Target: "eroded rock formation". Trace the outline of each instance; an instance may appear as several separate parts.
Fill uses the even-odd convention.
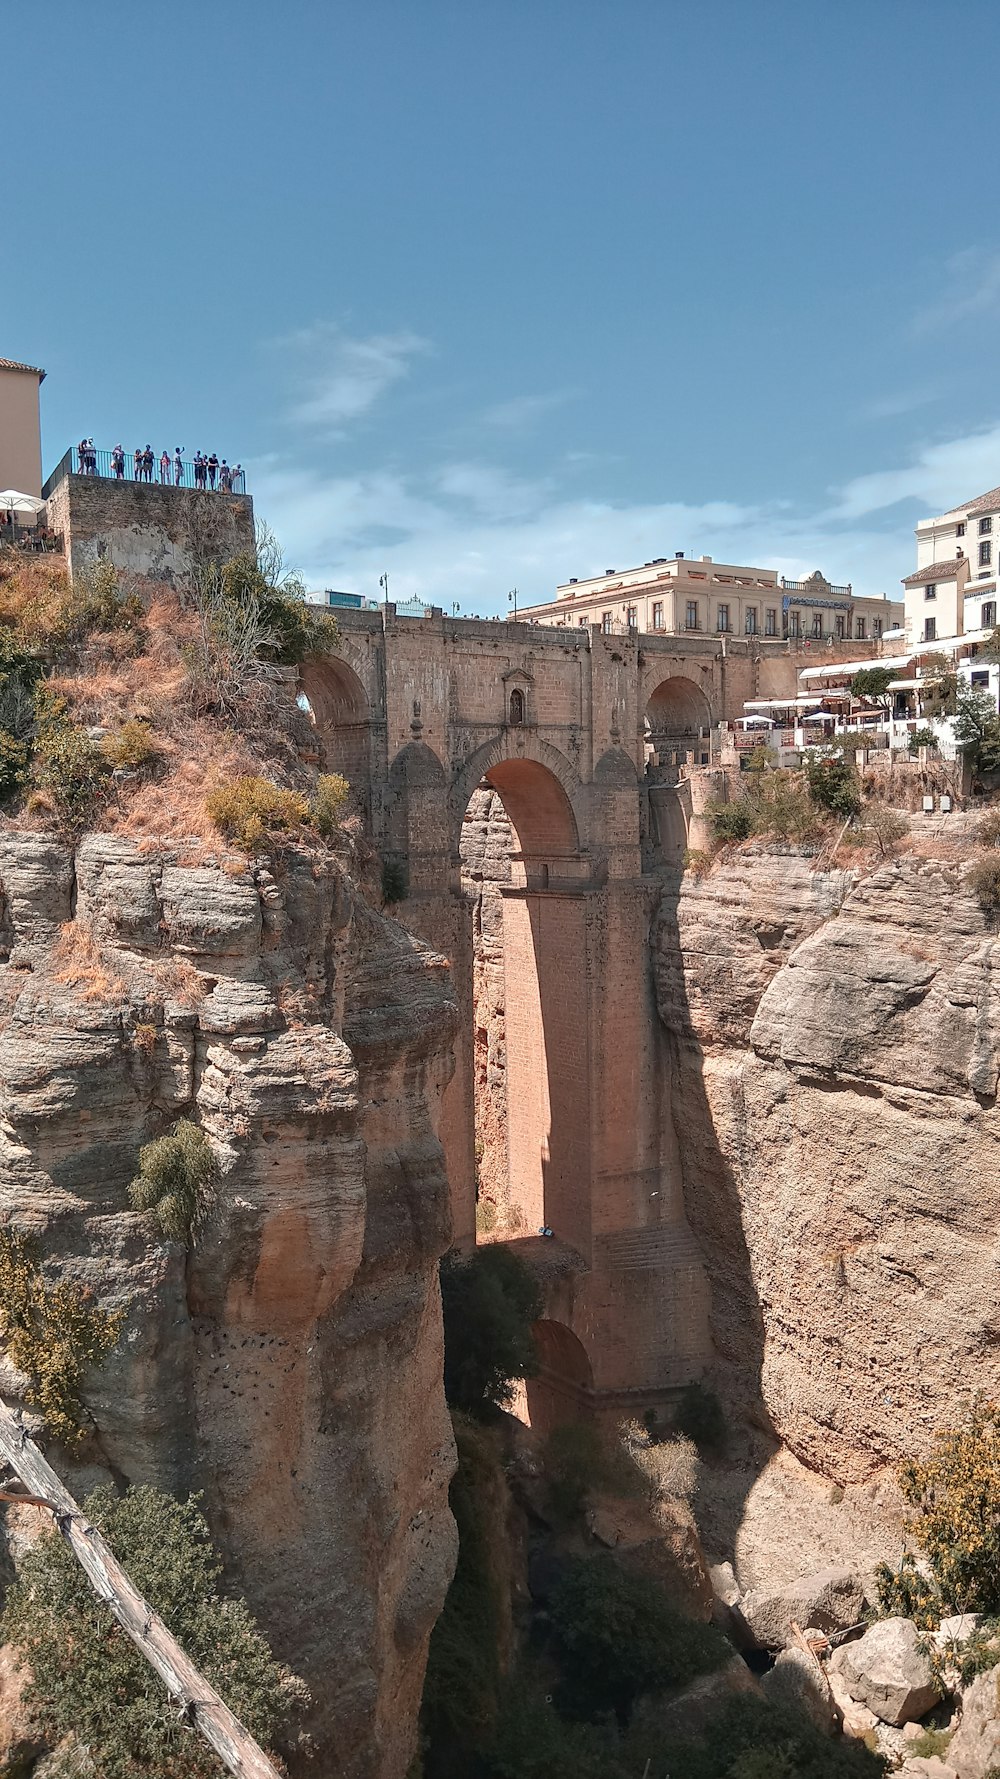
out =
[[[233,1584],[246,1594],[280,1657],[308,1682],[314,1701],[307,1728],[320,1759],[309,1769],[365,1779],[402,1779],[411,1759],[427,1639],[452,1571],[456,1538],[446,1499],[454,1446],[443,1398],[437,1259],[449,1240],[448,1190],[436,1129],[437,1106],[449,1074],[456,1013],[445,961],[359,900],[342,860],[294,853],[270,869],[230,857],[196,865],[101,834],[87,838],[74,856],[54,842],[11,832],[0,843],[0,930],[5,1024],[0,1043],[0,1215],[37,1234],[50,1271],[87,1282],[105,1307],[127,1309],[126,1335],[86,1394],[97,1432],[70,1486],[89,1485],[100,1471],[178,1491],[201,1488]],[[126,1193],[140,1147],[188,1114],[209,1133],[221,1168],[214,1203],[191,1251],[161,1239],[150,1217],[130,1211]]]
[[[676,1044],[675,1117],[681,1130],[686,1202],[713,1277],[713,1333],[724,1377],[744,1401],[756,1400],[785,1447],[808,1467],[842,1484],[859,1481],[922,1444],[977,1391],[1000,1392],[999,1262],[995,1182],[1000,1128],[995,1103],[1000,1060],[1000,1003],[996,978],[997,943],[964,879],[962,862],[907,855],[862,876],[813,870],[814,860],[761,846],[745,850],[665,900],[654,939],[660,1012]]]

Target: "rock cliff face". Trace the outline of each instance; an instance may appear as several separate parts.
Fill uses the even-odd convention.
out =
[[[427,1639],[450,1577],[456,1540],[446,1498],[454,1447],[444,1403],[436,1262],[449,1237],[448,1189],[436,1133],[437,1106],[449,1074],[456,1013],[444,960],[360,901],[342,862],[292,854],[279,870],[228,857],[197,866],[105,836],[88,837],[74,856],[54,842],[13,832],[0,841],[0,985],[5,1021],[0,1043],[0,1215],[38,1234],[51,1271],[88,1282],[105,1306],[127,1308],[127,1332],[86,1397],[97,1427],[85,1465],[180,1491],[201,1489],[232,1580],[246,1594],[280,1657],[307,1681],[315,1700],[307,1728],[319,1758],[308,1770],[360,1779],[403,1779],[412,1754]],[[221,1168],[215,1202],[191,1252],[160,1238],[150,1218],[130,1211],[126,1194],[140,1145],[190,1115],[209,1133]]]
[[[977,1390],[1000,1393],[1000,1253],[995,1200],[1000,1126],[995,1103],[1000,1062],[1000,950],[956,864],[908,855],[863,876],[814,872],[808,859],[761,848],[737,855],[664,901],[654,939],[660,1012],[676,1046],[675,1112],[684,1160],[687,1208],[712,1273],[714,1333],[722,1378],[746,1400],[755,1398],[789,1452],[841,1485],[862,1480],[921,1444]]]

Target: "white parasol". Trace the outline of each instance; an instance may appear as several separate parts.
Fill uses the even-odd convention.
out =
[[[12,490],[0,491],[0,509],[7,511],[12,510],[16,513],[25,513],[36,515],[45,508],[46,503],[43,499]]]

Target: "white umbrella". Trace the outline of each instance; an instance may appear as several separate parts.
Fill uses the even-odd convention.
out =
[[[28,513],[36,515],[45,508],[46,503],[43,499],[25,494],[12,490],[0,491],[0,509]]]
[[[831,713],[817,712],[815,713],[804,713],[799,720],[803,723],[834,721]]]

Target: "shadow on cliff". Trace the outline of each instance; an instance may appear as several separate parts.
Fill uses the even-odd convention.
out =
[[[651,925],[659,1012],[670,1056],[671,1109],[680,1160],[685,1214],[702,1251],[711,1292],[710,1327],[714,1356],[709,1381],[718,1393],[726,1415],[728,1438],[724,1457],[709,1463],[700,1495],[704,1509],[699,1518],[711,1556],[732,1556],[748,1497],[758,1477],[780,1446],[761,1394],[765,1331],[744,1231],[741,1195],[732,1160],[744,1152],[747,1136],[741,1065],[742,1054],[714,1057],[700,1042],[691,1004],[678,918],[682,873],[665,874],[662,896]],[[719,1128],[724,1122],[729,1140],[725,1149]]]

